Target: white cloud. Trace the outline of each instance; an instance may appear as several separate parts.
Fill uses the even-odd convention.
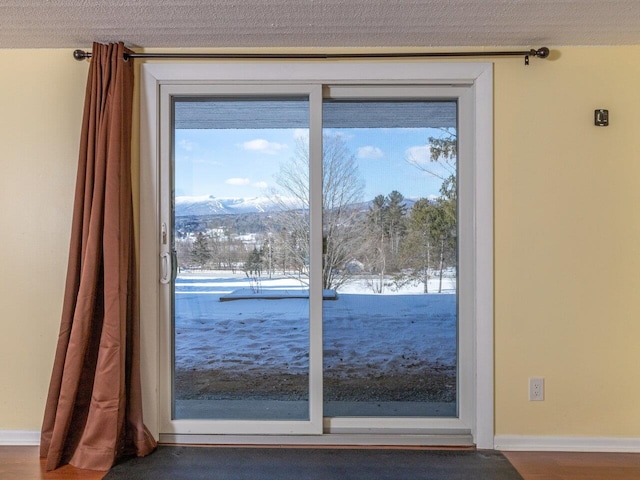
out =
[[[271,155],[274,155],[280,151],[288,148],[287,144],[282,144],[274,142],[270,142],[264,139],[256,139],[242,143],[242,147],[246,150],[255,151]]]
[[[427,145],[423,146],[416,146],[408,148],[405,152],[406,158],[408,162],[418,165],[425,165],[431,162],[430,158],[431,152],[430,146]]]
[[[230,178],[226,180],[224,182],[229,185],[242,186],[251,184],[250,179],[246,178],[233,177],[235,178]]]
[[[186,151],[193,151],[193,150],[196,145],[194,142],[184,139],[178,143],[181,148]]]
[[[357,157],[365,159],[373,159],[380,158],[384,157],[384,152],[380,148],[372,146],[365,146],[363,147],[359,147],[357,151]]]
[[[253,182],[253,186],[258,188],[265,189],[268,187],[268,183],[264,181]]]

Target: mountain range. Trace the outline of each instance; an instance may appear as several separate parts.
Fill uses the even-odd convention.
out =
[[[246,198],[219,198],[212,195],[205,196],[177,196],[175,199],[175,217],[192,216],[258,213],[268,212],[277,210],[301,208],[300,202],[296,199],[292,197],[275,196],[269,197],[265,196]],[[404,203],[409,210],[417,200],[413,199],[405,198]],[[365,211],[371,204],[371,201],[359,203],[356,206]]]
[[[278,196],[274,197],[230,198],[218,198],[212,195],[206,196],[177,196],[175,199],[175,216],[195,216],[219,214],[230,214],[261,213],[285,208],[295,208],[298,203],[296,199]]]

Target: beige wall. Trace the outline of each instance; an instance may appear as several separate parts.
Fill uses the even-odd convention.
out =
[[[70,50],[50,50],[23,51],[0,50],[0,229],[2,236],[0,261],[0,429],[36,430],[40,427],[58,331],[70,233],[70,222],[75,180],[84,90],[88,66],[72,59]]]
[[[559,60],[546,62],[534,61],[528,69],[514,63],[500,62],[495,68],[495,276],[496,434],[536,435],[640,436],[640,51],[639,47],[627,48],[562,48]],[[527,401],[527,382],[529,375],[546,377],[546,400],[540,403]],[[593,126],[593,109],[607,108],[612,122],[608,128]]]
[[[560,48],[561,56],[553,61],[533,60],[528,68],[518,59],[499,59],[495,68],[495,227],[496,433],[528,435],[640,436],[640,249],[640,141],[640,47],[619,48]],[[0,226],[4,239],[0,255],[0,307],[0,430],[34,430],[39,429],[57,335],[66,263],[77,150],[87,64],[73,61],[70,50],[0,51],[0,200]],[[546,401],[527,402],[527,383],[530,376],[546,377]],[[593,109],[609,108],[612,126],[604,128],[593,127]]]

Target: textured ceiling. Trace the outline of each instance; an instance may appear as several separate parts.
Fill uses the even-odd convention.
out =
[[[640,44],[640,0],[242,0],[110,0],[0,0],[0,48],[69,48],[90,46],[93,41],[123,41],[130,47],[382,47],[605,45]]]

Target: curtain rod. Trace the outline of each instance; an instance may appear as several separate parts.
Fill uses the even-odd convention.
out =
[[[426,52],[404,53],[349,53],[319,54],[307,53],[295,54],[277,53],[273,54],[267,53],[250,53],[246,54],[238,53],[124,53],[124,59],[134,58],[168,59],[334,59],[357,58],[423,58],[446,57],[484,57],[507,56],[524,56],[525,64],[529,65],[529,57],[547,58],[550,52],[548,47],[543,47],[536,49],[513,51],[484,51],[462,52]],[[91,57],[92,53],[77,49],[72,53],[75,59],[80,61]]]

